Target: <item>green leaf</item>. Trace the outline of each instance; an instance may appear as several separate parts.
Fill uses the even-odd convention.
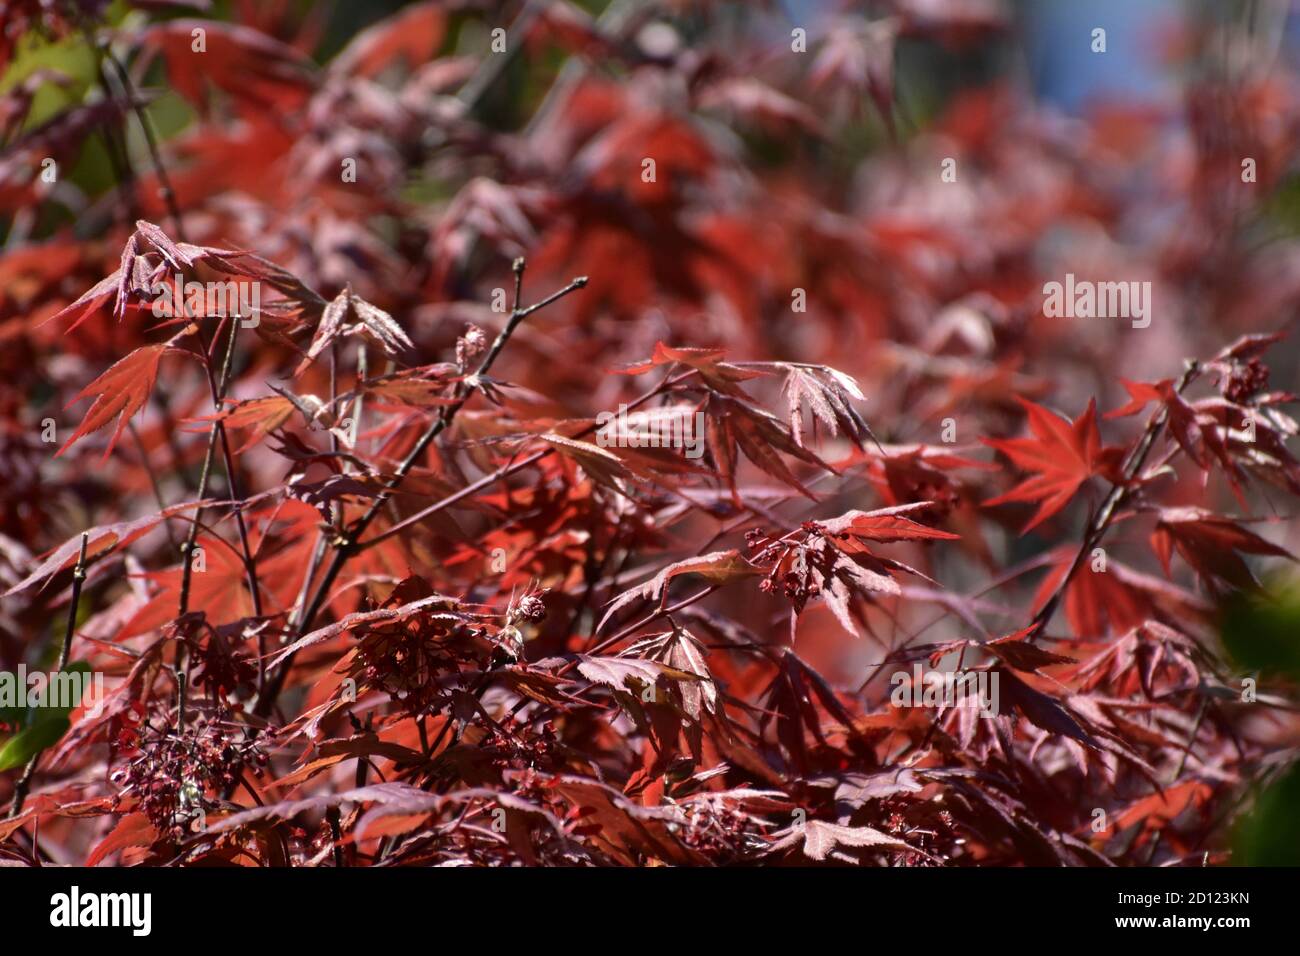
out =
[[[70,723],[66,715],[55,714],[47,716],[28,727],[10,739],[0,751],[0,771],[5,771],[25,764],[34,756],[46,748],[57,742],[70,727]]]
[[[1300,866],[1300,820],[1293,811],[1300,798],[1300,763],[1296,765],[1259,794],[1252,810],[1238,823],[1233,861],[1236,865],[1253,866]]]
[[[1275,581],[1259,592],[1239,592],[1226,602],[1222,610],[1221,627],[1224,645],[1237,665],[1243,669],[1300,678],[1300,647],[1295,638],[1300,631],[1300,582]]]
[[[73,706],[47,706],[36,708],[21,706],[0,708],[0,723],[23,728],[8,744],[12,744],[28,730],[32,730],[40,724],[61,719],[66,725]],[[77,661],[69,664],[62,673],[74,673],[89,674],[91,669],[87,661]],[[27,688],[20,688],[21,692],[25,696]],[[61,733],[53,739],[57,740]],[[9,765],[0,768],[7,769]]]
[[[29,714],[29,724],[34,724],[55,716],[67,718],[75,707],[71,706],[64,706],[58,707],[46,706],[35,710]],[[58,673],[76,673],[90,675],[90,664],[85,661],[76,661],[71,663],[61,672],[56,672],[56,677]]]

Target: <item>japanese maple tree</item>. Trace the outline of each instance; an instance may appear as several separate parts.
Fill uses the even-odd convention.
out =
[[[105,700],[61,710],[0,703],[0,857],[12,862],[279,865],[1129,865],[1226,862],[1256,792],[1296,765],[1296,669],[1253,660],[1221,637],[1221,621],[1252,602],[1277,609],[1294,589],[1300,462],[1293,454],[1297,233],[1271,198],[1294,188],[1300,87],[1285,67],[1187,82],[1183,138],[1160,136],[1161,117],[1111,104],[1065,129],[1013,74],[970,68],[1019,43],[1001,3],[888,1],[792,24],[776,4],[417,1],[379,13],[278,0],[154,3],[10,0],[0,35],[0,365],[0,666],[105,674]],[[1076,264],[1101,278],[1139,274],[1156,286],[1153,323],[1044,316],[1042,284]],[[915,667],[996,677],[997,715],[964,706],[897,707],[892,676]],[[917,62],[964,63],[981,82],[927,86]],[[1192,23],[1173,57],[1212,56]]]

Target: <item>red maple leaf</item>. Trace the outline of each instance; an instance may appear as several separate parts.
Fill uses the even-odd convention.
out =
[[[1217,581],[1223,581],[1247,589],[1256,583],[1254,575],[1239,553],[1295,558],[1289,551],[1244,528],[1229,518],[1196,507],[1163,508],[1150,542],[1168,578],[1170,574],[1170,558],[1175,548],[1212,591]]]
[[[679,363],[694,369],[707,384],[716,391],[738,398],[748,398],[745,392],[738,388],[738,383],[760,377],[766,373],[756,370],[743,368],[724,362],[724,350],[709,348],[675,348],[658,341],[651,359],[630,364],[615,370],[620,374],[639,375],[658,367],[669,366]]]
[[[95,399],[87,414],[73,434],[55,455],[60,455],[77,440],[105,426],[116,417],[117,426],[104,452],[104,458],[108,457],[131,416],[144,405],[157,374],[158,366],[163,354],[170,346],[167,342],[137,348],[116,363],[82,390],[68,405],[94,395]]]
[[[1004,453],[1022,470],[1036,473],[1009,492],[984,502],[988,506],[1012,502],[1041,502],[1039,510],[1021,533],[1027,532],[1066,506],[1084,482],[1094,475],[1108,473],[1113,465],[1115,450],[1102,447],[1096,421],[1096,402],[1091,400],[1085,413],[1073,423],[1041,406],[1024,399],[1019,399],[1027,411],[1030,430],[1034,437],[1000,440],[981,438],[982,442]]]
[[[1166,408],[1169,431],[1188,456],[1202,469],[1209,470],[1212,462],[1211,453],[1223,466],[1230,480],[1234,481],[1241,473],[1231,459],[1213,416],[1199,415],[1196,407],[1187,403],[1174,386],[1173,380],[1166,379],[1153,383],[1136,382],[1121,378],[1120,381],[1130,396],[1130,402],[1104,415],[1107,420],[1137,414],[1150,402],[1161,404]]]

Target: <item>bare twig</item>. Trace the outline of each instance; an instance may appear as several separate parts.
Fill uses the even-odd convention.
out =
[[[182,565],[178,604],[178,617],[183,617],[188,611],[193,571],[193,553],[200,526],[201,507],[195,511],[187,539],[181,546]],[[183,734],[185,726],[185,710],[187,694],[186,646],[183,641],[177,645],[176,662],[178,732]],[[202,501],[205,497],[222,422],[218,420],[211,426],[197,494],[198,500]],[[219,382],[216,387],[216,396],[223,396],[228,385],[239,325],[237,319],[232,321]],[[257,583],[254,577],[253,586],[255,596]]]
[[[211,362],[205,362],[204,367],[215,412],[218,417],[213,421],[220,447],[241,549],[241,557],[245,570],[245,575],[251,595],[254,615],[260,618],[263,614],[255,557],[252,551],[243,511],[243,497],[240,492],[238,478],[224,422],[220,419],[224,398],[229,385],[229,365],[241,316],[231,316],[232,327],[225,366],[222,372],[222,381],[218,382],[212,371]],[[201,326],[196,325],[196,334],[205,355],[208,349]]]
[[[70,651],[75,632],[77,614],[83,583],[86,577],[86,562],[88,543],[88,532],[83,532],[80,543],[78,559],[74,568],[70,604],[65,632],[58,659],[58,671],[62,672],[67,668],[70,656]],[[43,750],[33,755],[27,764],[22,775],[16,784],[10,810],[8,815],[11,820],[21,812]]]
[[[113,67],[121,83],[128,102],[133,111],[142,130],[159,183],[159,194],[167,208],[175,235],[182,242],[186,241],[180,209],[165,166],[162,161],[156,137],[131,80],[124,66],[112,51],[110,43],[106,40],[98,46],[104,57]]]
[[[534,0],[529,0],[508,29],[505,54],[495,54],[487,56],[457,95],[466,110],[472,110],[505,70],[516,51],[523,49],[525,35],[545,5]]]

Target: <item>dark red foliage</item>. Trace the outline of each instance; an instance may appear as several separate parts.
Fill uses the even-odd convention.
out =
[[[907,95],[900,51],[954,59],[1015,42],[1001,4],[894,2],[827,18],[795,53],[788,22],[761,4],[610,5],[426,2],[339,22],[330,4],[233,2],[234,23],[149,2],[124,20],[92,2],[10,3],[0,40],[0,72],[21,59],[21,42],[79,44],[87,77],[43,75],[0,92],[0,336],[0,666],[53,669],[78,661],[107,678],[102,707],[79,707],[35,745],[31,713],[3,711],[1,859],[157,865],[1130,865],[1229,861],[1233,826],[1255,784],[1297,757],[1296,684],[1286,674],[1243,672],[1218,639],[1219,604],[1294,574],[1300,470],[1294,446],[1296,238],[1255,229],[1300,142],[1300,86],[1286,70],[1234,79],[1232,117],[1216,114],[1212,90],[1190,80],[1180,139],[1148,111],[1103,106],[1066,128],[1011,78],[946,94]],[[1043,285],[1071,270],[1105,281],[1142,277],[1155,285],[1155,322],[1047,316]],[[917,673],[939,669],[993,682],[998,708],[898,703]],[[1259,183],[1238,183],[1239,155],[1259,159]],[[63,87],[54,116],[30,112]],[[1193,28],[1174,57],[1201,54]]]

